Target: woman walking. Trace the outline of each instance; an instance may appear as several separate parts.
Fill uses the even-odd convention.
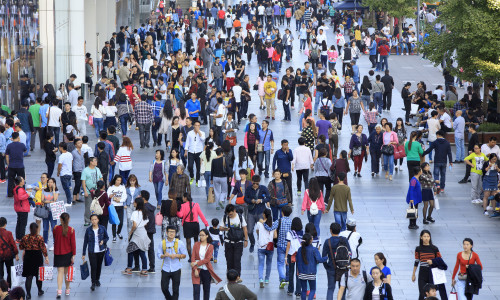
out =
[[[214,144],[213,142],[206,142],[204,152],[200,155],[201,159],[200,168],[205,172],[201,175],[203,175],[205,182],[205,190],[208,198],[211,179],[211,168],[213,159],[216,158],[216,152],[213,150]]]
[[[14,202],[14,209],[17,215],[16,230],[16,241],[20,241],[25,234],[28,219],[28,215],[30,211],[29,196],[27,192],[24,187],[25,185],[25,181],[23,177],[17,176],[15,179],[15,186],[13,190]],[[32,191],[29,188],[28,191]]]
[[[103,89],[102,92],[102,96],[101,93],[101,89],[99,92],[99,97],[96,97],[94,103],[91,108],[90,114],[92,115],[93,119],[93,125],[95,129],[96,137],[99,138],[99,134],[103,129],[104,116],[106,112],[103,105],[102,104],[102,100],[106,97],[106,93]],[[103,96],[103,98],[100,97]]]
[[[198,203],[193,203],[193,200],[189,194],[185,193],[183,196],[183,203],[180,210],[177,214],[178,217],[182,219],[183,230],[184,232],[184,237],[186,240],[186,247],[190,256],[189,261],[191,263],[191,256],[192,252],[191,245],[191,238],[196,242],[198,241],[198,236],[200,229],[198,218],[200,218],[206,227],[209,227],[208,222],[202,212],[200,207]]]
[[[273,223],[272,213],[270,209],[265,209],[262,215],[262,222],[258,222],[256,225],[257,240],[258,256],[258,268],[260,288],[264,288],[264,284],[268,284],[272,267],[272,260],[274,252],[273,238],[276,230],[267,230],[263,225],[263,223],[267,224],[270,229]],[[266,267],[266,273],[264,277],[264,264]]]
[[[301,208],[301,214],[304,214],[305,211],[307,211],[307,215],[309,222],[314,224],[316,228],[319,237],[320,234],[320,223],[322,214],[325,210],[324,197],[319,185],[317,178],[314,177],[309,180],[309,188],[305,191]]]
[[[348,184],[347,175],[350,171],[350,169],[348,161],[348,155],[347,151],[343,150],[342,150],[339,158],[335,159],[330,168],[330,172],[335,172],[336,174],[345,173],[345,177],[344,182],[346,185]],[[339,180],[337,175],[335,179],[334,181],[334,185],[338,184]]]
[[[397,135],[398,140],[398,144],[395,145],[395,147],[400,147],[404,145],[405,145],[407,138],[406,130],[404,126],[402,118],[398,118],[396,122],[396,127],[395,125],[394,131]],[[402,167],[404,159],[404,157],[400,157],[402,158],[399,158],[399,168],[398,165],[398,159],[394,159],[394,168],[396,172],[401,171],[402,171]]]
[[[41,200],[43,205],[49,207],[50,203],[54,203],[57,202],[59,193],[56,184],[55,178],[50,178],[47,182],[47,186],[42,192]],[[53,230],[57,224],[57,220],[53,220],[52,212],[49,208],[48,218],[43,218],[43,236],[45,244],[48,244],[49,226]],[[54,250],[54,246],[52,245],[49,250]]]
[[[18,253],[19,253],[17,246],[14,240],[12,232],[6,230],[7,223],[7,219],[4,217],[0,217],[0,238],[5,245],[5,246],[1,251],[0,256],[2,257],[0,263],[0,278],[4,278],[4,264],[7,271],[7,279],[8,287],[11,287],[11,268],[14,264],[14,258],[19,262],[19,257]]]
[[[212,239],[207,229],[202,229],[199,233],[199,237],[200,241],[194,244],[191,256],[192,257],[191,268],[191,274],[193,286],[193,300],[200,300],[201,285],[203,285],[203,300],[210,300],[210,287],[212,279],[218,284],[221,280],[215,272],[211,263],[211,260],[213,256],[214,247],[212,244]]]
[[[231,173],[231,169],[229,169],[229,164],[223,154],[224,154],[222,148],[217,148],[216,153],[217,157],[212,160],[210,184],[214,185],[214,190],[216,206],[216,210],[224,209],[224,205],[226,201],[228,190],[228,182],[227,178]],[[189,245],[188,248],[189,251]]]
[[[42,236],[38,235],[39,226],[35,223],[31,223],[29,227],[30,233],[22,238],[19,244],[19,249],[24,251],[23,256],[23,267],[22,276],[26,278],[25,286],[26,290],[27,299],[31,299],[31,289],[33,278],[35,278],[39,297],[45,293],[42,289],[42,281],[39,280],[39,267],[44,266],[44,261],[43,257],[45,257],[45,263],[48,264],[49,260],[46,247]],[[16,258],[18,259],[17,253]]]
[[[423,224],[429,224],[429,222],[433,223],[436,221],[431,217],[434,207],[434,191],[433,193],[434,182],[431,171],[430,172],[430,167],[429,163],[425,162],[421,166],[422,173],[419,178],[421,184],[422,190],[422,200],[424,204],[423,211]]]
[[[118,167],[119,173],[123,179],[125,183],[128,179],[128,177],[132,168],[132,163],[131,154],[133,149],[133,145],[129,137],[124,136],[122,142],[122,144],[115,155],[114,160]]]
[[[153,183],[155,195],[157,200],[157,207],[160,208],[163,197],[163,188],[169,184],[168,177],[168,173],[169,167],[167,163],[164,158],[165,156],[165,152],[159,148],[155,153],[155,160],[151,162],[149,169],[149,182]]]
[[[344,96],[342,96],[342,92],[340,88],[338,87],[337,87],[334,92],[332,100],[333,106],[333,112],[338,116],[339,120],[340,128],[339,127],[340,132],[342,128],[342,121],[344,113],[344,110],[346,106],[346,102]]]
[[[377,267],[373,267],[370,273],[374,281],[367,283],[365,290],[364,298],[362,299],[367,300],[383,299],[386,300],[393,300],[392,291],[390,284],[384,281],[384,277],[385,277],[380,268]]]
[[[314,164],[314,174],[317,180],[321,192],[325,191],[324,196],[327,200],[330,194],[332,183],[330,177],[330,170],[332,162],[328,156],[328,148],[322,147],[319,152],[319,156],[316,160]]]
[[[99,220],[97,215],[93,214],[90,218],[91,218],[91,226],[87,227],[84,237],[82,255],[82,260],[85,261],[85,257],[87,249],[88,248],[91,276],[91,290],[94,291],[96,286],[98,287],[101,285],[100,280],[101,270],[102,264],[107,246],[107,242],[109,239],[106,228],[99,224]]]
[[[394,145],[398,144],[398,138],[396,133],[392,131],[392,123],[385,123],[385,131],[383,134],[383,143],[382,150],[384,166],[385,176],[386,180],[388,178],[391,182],[394,169],[394,159],[393,161],[394,153]]]
[[[426,230],[422,230],[420,234],[420,239],[419,246],[416,247],[415,252],[415,261],[412,276],[412,281],[415,282],[416,278],[415,274],[418,267],[419,267],[418,281],[419,293],[419,300],[424,300],[425,296],[424,287],[429,284],[433,284],[432,276],[433,277],[431,268],[435,267],[438,263],[435,259],[442,257],[440,252],[438,248],[432,243],[431,235],[430,231]],[[444,284],[440,284],[442,285],[438,285],[440,293],[442,299],[447,299],[446,290]],[[442,264],[444,263],[441,258]]]
[[[129,233],[129,243],[126,250],[128,254],[128,258],[127,267],[121,274],[128,275],[132,275],[132,264],[135,256],[140,256],[142,264],[142,269],[140,272],[140,276],[148,276],[148,272],[147,259],[145,252],[149,250],[150,240],[147,234],[145,227],[149,220],[145,210],[144,204],[144,200],[139,197],[134,200],[135,211],[132,214],[131,219],[132,223],[132,227]]]
[[[487,211],[491,210],[495,212],[490,216],[495,216],[496,212],[495,210],[496,206],[496,201],[492,200],[490,205],[488,205],[488,198],[496,195],[498,191],[498,182],[499,184],[498,174],[500,171],[498,164],[498,156],[494,153],[490,153],[488,156],[488,161],[484,162],[482,167],[483,179],[483,190],[484,194],[483,201],[483,210]]]
[[[169,164],[168,178],[168,182],[172,183],[171,182],[172,177],[177,171],[177,167],[180,166],[184,166],[182,161],[180,157],[180,154],[178,148],[172,148],[170,152],[169,161],[168,166]]]
[[[477,253],[473,251],[473,240],[469,238],[465,238],[463,241],[463,251],[459,252],[457,255],[456,263],[453,271],[452,278],[452,286],[456,287],[458,295],[459,300],[473,300],[473,294],[468,292],[467,291],[466,283],[467,279],[467,270],[470,265],[478,264],[483,270],[482,264]],[[458,273],[458,281],[454,278]]]
[[[127,94],[121,94],[117,103],[116,104],[117,111],[117,115],[122,133],[122,137],[126,137],[128,128],[128,123],[132,118],[134,112],[131,104],[127,98]]]
[[[96,189],[92,195],[92,199],[96,199],[98,200],[103,212],[101,215],[98,215],[99,219],[99,224],[103,226],[107,229],[108,224],[109,220],[109,205],[111,205],[111,201],[106,191],[106,186],[105,182],[101,180],[102,181],[98,181],[96,185]],[[95,212],[91,210],[91,213],[94,214]]]
[[[105,118],[103,126],[103,130],[105,131],[111,126],[117,126],[116,116],[117,114],[117,108],[115,105],[114,99],[109,99],[108,105],[104,107],[105,114]]]
[[[160,112],[161,123],[159,128],[158,131],[158,146],[162,145],[161,144],[162,138],[162,134],[164,135],[165,145],[167,151],[168,153],[169,147],[168,142],[172,141],[167,138],[172,138],[171,133],[172,127],[172,122],[174,113],[171,101],[170,100],[166,100],[162,110]]]
[[[374,259],[376,267],[380,269],[384,276],[383,281],[383,282],[388,283],[390,284],[392,275],[391,270],[387,265],[387,260],[384,254],[380,252],[379,252],[374,255]]]
[[[365,111],[365,108],[361,100],[361,98],[356,90],[353,90],[352,95],[353,96],[348,99],[347,105],[344,112],[344,115],[347,115],[348,112],[350,112],[351,126],[353,135],[356,131],[356,126],[358,126],[361,113],[361,111]]]
[[[67,279],[68,267],[74,264],[74,260],[76,253],[75,230],[69,226],[70,217],[68,213],[61,213],[60,219],[61,225],[56,226],[53,233],[54,235],[54,267],[56,267],[58,272],[57,279],[57,299],[61,299],[63,279],[65,282],[65,295],[70,296],[70,283],[72,282],[65,280]]]
[[[110,199],[112,205],[114,206],[119,219],[118,230],[116,224],[112,224],[113,242],[114,244],[116,241],[117,235],[120,240],[124,237],[120,234],[123,227],[124,205],[125,201],[126,203],[127,193],[126,188],[123,184],[123,178],[119,175],[115,175],[111,182],[109,187],[107,191],[108,198]]]
[[[350,149],[349,156],[353,159],[354,163],[354,177],[361,177],[361,174],[360,174],[363,162],[363,158],[368,155],[369,151],[369,146],[368,139],[364,133],[362,133],[363,129],[363,125],[357,125],[355,133],[351,137],[349,148]]]
[[[133,204],[135,199],[139,196],[142,190],[137,178],[134,174],[130,174],[125,186],[126,188],[127,198],[124,204],[124,209],[126,209],[127,217],[127,227],[129,231],[132,227],[131,218],[133,211],[135,211],[135,208]]]
[[[419,179],[422,173],[421,167],[414,167],[414,177],[410,181],[410,183],[406,199],[406,203],[410,205],[410,207],[417,209],[417,213],[418,211],[418,204],[422,202],[422,196],[421,185]],[[409,218],[409,224],[408,229],[417,229],[420,227],[416,224],[417,218]],[[417,217],[418,214],[414,216]]]
[[[313,300],[315,295],[316,289],[316,284],[317,264],[326,262],[328,259],[328,257],[322,257],[318,249],[312,245],[313,237],[309,234],[304,234],[302,244],[300,248],[298,249],[296,258],[297,262],[298,277],[300,281],[301,285],[301,299],[306,300],[307,295],[307,291],[308,285],[310,290],[308,300]]]
[[[160,212],[163,217],[162,223],[161,234],[162,239],[167,238],[167,227],[171,226],[175,227],[176,231],[176,238],[180,238],[181,220],[177,217],[178,207],[176,199],[176,193],[173,189],[168,192],[168,200],[162,200],[161,205]]]
[[[256,124],[252,123],[249,125],[249,129],[248,131],[245,135],[245,142],[244,144],[248,151],[248,155],[250,158],[254,167],[256,164],[257,150],[257,146],[259,143],[260,137],[259,132],[257,129]]]
[[[418,131],[413,131],[410,135],[410,136],[409,140],[405,143],[405,153],[407,157],[407,165],[409,177],[410,181],[412,177],[413,179],[414,174],[413,172],[414,168],[420,165],[420,159],[423,153],[422,145],[417,141],[417,139]]]
[[[379,173],[380,167],[381,149],[383,145],[383,137],[382,126],[379,124],[377,124],[374,131],[371,132],[369,138],[368,137],[370,155],[371,159],[371,176],[373,177]]]
[[[259,109],[264,110],[266,109],[264,98],[265,94],[264,87],[265,81],[266,83],[265,75],[264,71],[265,67],[264,68],[259,71],[259,75],[257,80],[256,85],[258,91],[258,95],[260,99],[260,104]],[[265,62],[264,65],[265,66]]]
[[[301,288],[300,286],[300,282],[297,276],[296,261],[297,252],[301,245],[302,238],[304,233],[302,229],[303,227],[301,219],[298,217],[292,218],[291,228],[286,234],[286,239],[287,243],[286,250],[286,263],[289,267],[289,274],[294,274],[289,277],[288,291],[287,295],[292,297],[295,287],[295,296],[299,298],[301,294],[300,292]],[[294,286],[294,279],[296,283]]]

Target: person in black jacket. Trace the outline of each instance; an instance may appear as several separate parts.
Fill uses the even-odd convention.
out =
[[[371,275],[374,281],[369,282],[366,286],[365,292],[363,300],[372,300],[372,293],[376,287],[379,291],[379,299],[392,300],[394,299],[392,295],[392,290],[390,284],[382,282],[384,275],[378,267],[373,267],[371,270]]]
[[[385,110],[389,111],[391,107],[392,101],[392,90],[394,87],[394,82],[393,77],[389,75],[389,70],[385,70],[385,75],[381,78],[381,82],[384,84],[383,103],[383,110]]]
[[[223,155],[223,148],[217,148],[216,151],[217,158],[213,159],[211,167],[212,168],[211,177],[211,182],[214,187],[214,192],[217,206],[216,209],[224,208],[227,195],[228,186],[227,177],[231,173],[231,169],[229,167],[229,163]]]
[[[453,165],[452,160],[451,147],[449,142],[444,138],[445,134],[441,129],[436,132],[437,139],[430,146],[422,155],[423,158],[428,154],[435,148],[434,166],[433,177],[439,184],[440,191],[444,193],[446,176],[447,158],[451,167]]]

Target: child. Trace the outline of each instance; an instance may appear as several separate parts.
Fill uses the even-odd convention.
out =
[[[230,198],[230,203],[234,197],[236,197],[235,204],[238,210],[239,209],[243,211],[243,215],[246,219],[247,218],[248,210],[247,204],[245,203],[244,198],[246,189],[252,185],[252,183],[251,182],[246,180],[248,175],[248,173],[247,169],[240,169],[239,171],[240,179],[235,182],[231,197]]]
[[[336,62],[338,57],[338,53],[336,50],[334,45],[333,44],[327,52],[328,62],[328,67],[330,71],[334,69],[335,69]]]
[[[6,179],[5,168],[5,155],[7,143],[7,141],[4,135],[5,129],[4,125],[0,125],[0,183],[4,183],[6,182],[5,177]]]
[[[212,226],[208,228],[211,237],[212,239],[212,244],[214,248],[213,257],[214,264],[215,263],[217,263],[217,258],[218,254],[219,246],[223,244],[223,238],[222,233],[219,229],[219,219],[215,218],[211,220],[211,222]]]
[[[87,167],[89,164],[89,158],[94,156],[94,152],[92,148],[89,146],[88,145],[88,136],[83,136],[82,139],[82,146],[81,150],[85,158],[85,166]]]
[[[368,125],[369,134],[371,134],[372,131],[375,130],[375,126],[378,124],[377,121],[376,117],[380,115],[377,109],[376,110],[375,105],[372,101],[370,104],[369,102],[369,111],[365,111],[365,119]]]
[[[422,200],[424,204],[423,213],[423,224],[429,224],[429,222],[435,223],[435,220],[431,217],[434,206],[434,199],[435,201],[433,189],[434,185],[433,177],[431,172],[429,163],[425,162],[421,166],[422,170],[422,174],[419,178],[422,188]]]

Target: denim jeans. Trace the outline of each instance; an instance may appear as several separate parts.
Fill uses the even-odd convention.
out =
[[[323,92],[316,91],[316,95],[315,100],[313,112],[316,114],[318,110],[319,103],[323,98]]]
[[[61,183],[66,196],[67,202],[67,204],[71,204],[72,202],[71,183],[72,175],[62,175],[64,176],[60,176]]]
[[[209,189],[211,185],[210,181],[211,173],[210,171],[205,171],[204,176],[204,177],[206,184],[205,191],[206,189],[206,194],[208,197]]]
[[[277,73],[278,71],[279,73],[280,65],[280,61],[273,61],[273,66]]]
[[[362,94],[361,99],[366,110],[368,110],[369,106],[370,101],[371,103],[370,95],[363,95]]]
[[[455,136],[456,152],[456,158],[454,158],[458,161],[464,161],[465,155],[466,157],[465,150],[464,139],[456,138]]]
[[[27,150],[24,154],[24,156],[25,156],[29,155],[30,151],[31,139],[31,132],[29,131],[24,133],[26,134],[26,146]]]
[[[304,39],[300,39],[300,50],[304,50],[306,46],[306,41],[308,40]]]
[[[287,61],[290,60],[292,53],[292,46],[290,45],[286,45],[285,48],[286,55],[286,59]]]
[[[50,130],[54,137],[53,142],[53,143],[57,148],[59,144],[59,137],[61,129],[60,127],[55,127],[49,126]]]
[[[128,259],[127,268],[132,268],[133,258],[134,260],[134,255],[137,253],[140,257],[142,264],[142,271],[144,271],[148,270],[147,259],[145,252],[145,251],[140,250],[136,250],[136,251],[129,253],[128,254]]]
[[[140,147],[143,148],[146,146],[149,146],[150,135],[151,125],[150,123],[146,123],[146,124],[139,123],[137,125],[139,129],[139,135],[140,143]]]
[[[446,168],[447,164],[445,163],[436,163],[435,161],[434,166],[433,174],[434,180],[439,180],[440,188],[443,189],[445,188],[446,172]]]
[[[389,172],[389,175],[393,176],[394,164],[394,158],[393,160],[394,155],[388,155],[382,154],[383,158],[383,162],[384,170],[385,172]]]
[[[223,84],[223,78],[222,77],[214,79],[214,84],[217,89],[218,90],[222,90]]]
[[[121,115],[119,118],[122,134],[124,136],[126,136],[128,128],[128,124],[129,116],[128,114],[123,114],[125,115]]]
[[[314,215],[311,215],[309,209],[307,212],[307,217],[309,222],[314,224],[316,228],[317,232],[317,236],[320,236],[320,223],[322,215],[322,211],[318,211],[318,214]]]
[[[122,180],[123,182],[127,182],[128,178],[130,174],[130,170],[119,170],[119,175],[122,176]],[[113,167],[116,166],[115,164]]]
[[[272,206],[270,207],[271,209],[273,220],[278,220],[280,219],[282,215],[281,214],[281,208],[280,208],[277,206]]]
[[[388,70],[389,69],[388,66],[388,55],[380,55],[380,61],[381,59],[380,67],[380,71]]]
[[[282,247],[278,247],[277,250],[277,256],[278,254],[277,261],[277,267],[280,281],[288,281],[287,270],[288,266],[285,263],[286,255],[286,248]]]
[[[258,249],[258,266],[259,280],[261,281],[265,279],[265,280],[269,280],[272,267],[272,259],[274,252],[269,250],[263,249]],[[266,274],[264,278],[264,275],[264,263],[266,267]]]
[[[284,120],[292,121],[291,120],[290,103],[288,104],[284,103],[286,102],[284,100],[283,102],[284,116]]]
[[[333,296],[335,290],[336,284],[335,275],[335,271],[327,271],[327,293],[326,300],[332,300],[334,299]]]
[[[341,225],[341,231],[342,231],[346,230],[346,226],[347,212],[334,211],[335,224],[336,223],[337,223]],[[319,232],[318,235],[319,237]]]
[[[213,259],[216,260],[217,260],[220,244],[220,241],[212,241],[212,244],[214,248],[213,253]]]
[[[155,195],[157,200],[157,204],[160,205],[162,200],[162,192],[164,185],[165,181],[163,180],[159,182],[153,182]]]
[[[48,242],[49,228],[49,225],[52,231],[57,224],[57,220],[53,220],[53,217],[51,212],[49,212],[48,218],[46,218],[42,219],[43,223],[43,235],[44,241],[47,245]]]
[[[304,117],[304,113],[301,113],[299,120],[299,127],[301,132],[303,129],[302,125],[302,121]]]
[[[429,155],[429,160],[432,161],[433,160],[432,157],[433,151],[430,151],[428,155]],[[433,142],[429,141],[428,142],[428,147],[430,148]]]
[[[304,280],[300,279],[301,289],[301,300],[307,300],[305,299],[312,300],[313,300],[316,290],[316,280]],[[309,287],[310,293],[308,297],[307,295],[307,290],[309,284]]]
[[[377,92],[373,94],[373,101],[379,113],[382,113],[383,105],[383,96],[381,92]]]
[[[267,178],[269,175],[270,155],[270,150],[268,150],[266,151],[258,152],[257,155],[257,163],[259,171],[259,173],[260,175],[263,171],[263,167],[264,157],[265,159],[265,164],[264,173]]]
[[[97,139],[98,137],[99,139],[99,133],[102,129],[103,131],[103,118],[94,118],[93,121],[94,126]]]
[[[292,255],[289,254],[287,258],[288,262],[289,274],[288,283],[289,281],[288,288],[288,293],[293,293],[295,287],[295,293],[296,295],[300,295],[301,288],[299,278],[298,280],[297,271],[297,267],[296,262],[292,262],[291,259]],[[295,280],[295,284],[294,286],[294,282]]]

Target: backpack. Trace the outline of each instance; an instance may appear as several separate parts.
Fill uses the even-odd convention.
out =
[[[321,100],[321,104],[320,111],[325,117],[328,117],[330,115],[330,111],[329,100],[326,98],[325,98]],[[326,103],[323,101],[326,100]]]
[[[230,227],[229,223],[229,219],[227,214],[224,215],[224,222],[225,226],[230,229],[226,232],[225,236],[229,241],[234,243],[243,241],[244,239],[244,232],[242,227],[242,223],[243,219],[241,213],[237,212],[240,221],[240,225],[239,228],[234,227]]]
[[[310,199],[311,200],[311,204],[309,209],[309,213],[312,215],[316,215],[320,212],[319,211],[316,201],[317,202],[317,200],[315,201],[313,201]],[[306,189],[306,193],[309,198],[309,196],[308,189],[307,191]]]
[[[175,254],[178,254],[178,246],[179,240],[180,239],[176,238],[174,240],[174,245],[173,247]],[[166,243],[166,239],[163,239],[162,242],[162,249],[164,254],[166,254],[166,248],[167,250]],[[163,267],[164,261],[163,259],[162,267]],[[179,260],[180,262],[180,257]]]
[[[367,274],[366,270],[363,270],[362,273],[363,278],[366,285],[368,282]],[[346,274],[345,279],[345,289],[348,289],[348,276],[349,278],[348,274]]]
[[[138,31],[139,37],[140,35],[140,40],[143,41],[145,40],[146,36],[146,30],[144,28],[140,27]]]
[[[94,197],[91,203],[90,208],[91,213],[95,214],[99,216],[103,214],[103,210],[105,206],[101,206],[99,202],[99,198],[106,192],[104,192],[98,197]]]
[[[291,18],[292,14],[291,9],[289,8],[287,8],[285,13],[286,17],[287,18]]]
[[[316,47],[312,47],[310,51],[310,58],[314,60],[318,59],[319,57],[319,48],[317,45]]]
[[[331,239],[328,239],[328,241],[331,257],[333,258],[333,262],[335,269],[335,273],[336,281],[340,281],[343,274],[344,274],[348,271],[348,267],[350,263],[351,257],[351,252],[349,251],[348,244],[349,246],[347,239],[343,237],[339,237],[339,242],[333,254],[332,250]]]

